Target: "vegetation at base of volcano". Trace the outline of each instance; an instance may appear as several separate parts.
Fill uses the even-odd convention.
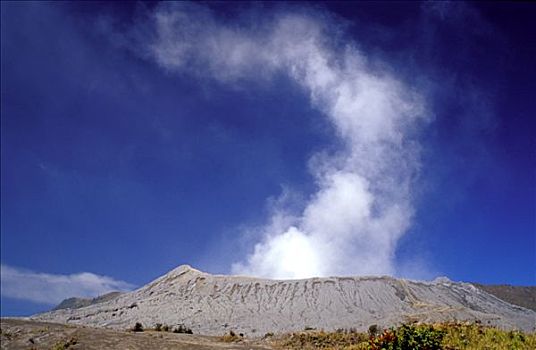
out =
[[[403,350],[407,349],[422,350],[478,350],[482,349],[493,350],[509,349],[516,350],[536,349],[536,333],[526,333],[519,331],[507,331],[492,327],[484,326],[477,323],[457,323],[423,324],[405,324],[398,327],[380,331],[377,327],[371,326],[368,333],[360,333],[353,330],[346,330],[340,329],[335,332],[313,331],[308,331],[293,333],[282,337],[277,340],[277,345],[284,349],[326,349],[349,350]]]

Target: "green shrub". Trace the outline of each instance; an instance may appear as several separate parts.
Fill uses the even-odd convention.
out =
[[[137,332],[142,332],[144,331],[143,326],[140,322],[136,322],[133,328],[132,327],[132,331]]]
[[[263,337],[263,339],[269,338],[274,336],[274,333],[272,332],[267,332]]]
[[[348,346],[363,343],[366,347],[368,338],[364,333],[341,332],[331,332],[331,333],[322,331],[316,332],[305,331],[292,334],[285,339],[283,339],[282,346],[283,348],[296,349],[344,349]]]
[[[374,337],[372,335],[369,343],[371,350],[404,350],[408,349],[419,350],[441,350],[441,345],[445,332],[428,325],[408,325],[404,324],[396,329],[385,330],[381,335]]]
[[[379,331],[378,325],[374,324],[370,326],[369,327],[368,332],[371,337],[376,337],[374,336],[378,335]]]
[[[174,333],[192,334],[193,334],[192,330],[189,328],[184,326],[184,325],[180,325],[174,329],[173,332]]]
[[[157,323],[154,328],[154,330],[158,332],[162,331],[162,325],[161,323]]]

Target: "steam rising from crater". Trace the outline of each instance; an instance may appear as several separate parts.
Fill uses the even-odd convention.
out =
[[[395,274],[394,254],[398,241],[410,225],[413,213],[412,198],[412,185],[419,168],[419,145],[413,137],[415,128],[424,115],[423,101],[417,93],[388,73],[373,69],[371,63],[352,41],[348,41],[334,20],[315,12],[297,11],[272,11],[261,21],[224,22],[201,4],[160,4],[152,14],[150,22],[155,34],[146,48],[147,54],[166,70],[173,72],[187,72],[199,77],[215,79],[225,84],[240,84],[247,81],[262,81],[275,74],[283,73],[296,82],[310,97],[310,103],[327,117],[336,131],[340,148],[335,152],[322,152],[313,156],[308,165],[318,190],[310,197],[298,216],[276,207],[268,224],[260,230],[261,234],[251,253],[231,267],[234,273],[279,278],[301,278],[315,276],[360,274]]]

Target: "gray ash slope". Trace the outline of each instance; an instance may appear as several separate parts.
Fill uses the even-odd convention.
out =
[[[77,309],[63,309],[32,316],[35,320],[124,329],[139,321],[148,328],[158,323],[172,325],[184,324],[196,333],[220,335],[231,330],[253,336],[261,336],[267,332],[287,332],[312,327],[328,330],[353,327],[363,331],[373,324],[387,327],[410,321],[433,322],[456,320],[478,320],[483,323],[509,329],[535,330],[536,312],[522,307],[510,304],[467,283],[456,283],[443,278],[430,282],[415,281],[388,277],[336,277],[295,280],[273,280],[238,276],[212,275],[183,265],[135,291],[119,295],[111,300]]]

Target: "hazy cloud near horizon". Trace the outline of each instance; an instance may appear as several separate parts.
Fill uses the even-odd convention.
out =
[[[249,254],[232,265],[231,271],[235,273],[276,278],[300,278],[316,276],[341,275],[396,274],[395,253],[398,241],[411,225],[414,210],[412,189],[420,167],[420,146],[415,132],[427,118],[426,104],[419,92],[379,67],[384,65],[371,62],[352,40],[347,40],[343,30],[329,14],[306,10],[275,10],[258,19],[253,9],[250,17],[258,20],[240,20],[230,23],[216,16],[204,5],[184,3],[158,5],[144,23],[137,24],[131,33],[153,33],[139,38],[134,46],[140,56],[153,61],[168,72],[180,72],[208,82],[215,80],[232,87],[252,82],[260,83],[282,73],[299,85],[309,97],[311,106],[322,112],[332,125],[335,137],[332,144],[341,146],[335,151],[321,151],[311,157],[308,167],[316,185],[316,192],[301,205],[303,212],[296,214],[277,207],[264,226],[251,228],[258,237]]]
[[[113,291],[128,291],[134,289],[135,286],[127,282],[118,280],[107,276],[103,276],[87,272],[65,275],[42,273],[1,264],[0,266],[1,296],[6,297],[31,301],[36,303],[53,305],[58,303],[67,298],[74,297],[93,297]]]

